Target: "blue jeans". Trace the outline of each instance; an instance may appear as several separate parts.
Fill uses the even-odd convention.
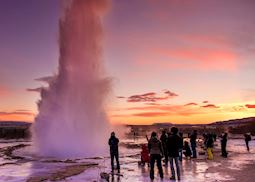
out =
[[[151,154],[150,157],[150,178],[153,179],[154,179],[154,166],[156,161],[158,169],[160,176],[160,178],[163,178],[163,172],[161,160],[161,155],[159,154]]]
[[[191,142],[192,153],[192,157],[195,158],[197,158],[196,145],[196,143],[195,142]]]
[[[178,162],[179,158],[180,157],[172,157],[168,158],[170,159],[170,165],[171,169],[172,177],[176,177],[175,176],[174,161],[175,162],[177,173],[178,178],[180,178],[180,170]]]
[[[180,148],[179,151],[179,160],[182,161],[182,154],[183,148]]]

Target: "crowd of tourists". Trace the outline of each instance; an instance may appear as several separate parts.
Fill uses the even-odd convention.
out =
[[[160,178],[163,179],[164,175],[162,166],[167,167],[170,162],[171,175],[170,180],[180,180],[181,178],[179,163],[183,161],[183,153],[185,158],[189,159],[193,158],[197,158],[197,148],[198,134],[195,129],[191,134],[188,134],[188,138],[183,139],[183,133],[179,132],[177,127],[172,127],[169,131],[166,129],[163,130],[159,138],[157,132],[152,132],[150,138],[146,137],[148,141],[148,145],[142,145],[141,158],[140,164],[145,166],[146,162],[150,168],[150,177],[152,181],[154,178],[154,174],[155,162],[157,167]],[[116,137],[114,132],[112,132],[109,141],[111,161],[112,173],[114,172],[114,159],[116,160],[118,173],[120,173],[119,155],[118,148],[119,139]],[[217,134],[211,134],[203,133],[203,143],[201,147],[205,149],[205,154],[208,160],[213,160],[214,157],[213,152],[214,144],[217,138]],[[227,148],[228,134],[224,133],[219,136],[220,140],[221,148],[221,156],[226,158],[228,155]],[[246,146],[248,151],[250,150],[249,145],[249,141],[251,141],[251,134],[246,134],[244,135]]]

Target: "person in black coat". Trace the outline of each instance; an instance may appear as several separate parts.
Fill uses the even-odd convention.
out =
[[[192,152],[192,158],[197,158],[196,146],[197,134],[197,130],[194,130],[192,134],[190,136],[190,141]]]
[[[164,158],[165,160],[165,164],[167,167],[168,163],[168,159],[167,144],[167,138],[168,138],[166,130],[163,130],[161,136],[160,135],[160,140],[162,145]]]
[[[192,155],[190,147],[188,141],[185,141],[184,144],[184,149],[183,147],[185,157],[190,158],[191,158],[191,154]]]
[[[170,179],[171,180],[176,180],[175,175],[174,162],[176,166],[178,180],[180,180],[180,170],[178,162],[179,160],[179,150],[181,146],[181,138],[177,135],[178,131],[178,128],[174,127],[172,127],[171,130],[171,135],[169,136],[168,137],[167,145],[168,153],[170,161],[171,171],[172,175]]]
[[[227,158],[228,153],[227,153],[226,149],[227,143],[227,138],[228,134],[226,133],[224,133],[221,137],[221,152],[223,157]]]
[[[114,172],[114,157],[116,160],[118,172],[119,174],[120,170],[119,157],[118,147],[119,139],[116,137],[114,131],[113,133],[112,131],[111,136],[108,142],[108,143],[110,147],[111,164],[112,172]]]
[[[251,142],[251,135],[249,133],[245,133],[247,134],[244,134],[245,140],[247,151],[249,151],[250,150],[249,145],[250,140]]]
[[[181,141],[179,151],[179,159],[182,163],[182,159],[183,147],[183,133],[179,132],[179,137],[180,135]]]

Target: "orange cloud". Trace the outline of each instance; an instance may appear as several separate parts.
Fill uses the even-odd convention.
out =
[[[153,117],[166,116],[170,114],[167,112],[141,112],[143,113],[138,113],[132,114],[132,116],[145,117]]]
[[[190,103],[183,105],[185,106],[195,106],[199,104],[192,102]]]
[[[250,109],[255,109],[255,103],[254,105],[252,104],[246,104],[245,106]]]
[[[30,116],[34,116],[35,114],[26,110],[15,110],[17,111],[9,112],[0,112],[0,116],[4,116],[15,115],[23,115]]]
[[[248,110],[246,109],[245,106],[240,105],[238,106],[233,106],[232,109],[234,112],[240,112]]]
[[[33,121],[35,114],[32,112],[28,110],[14,110],[16,111],[6,112],[4,111],[0,111],[0,121]]]

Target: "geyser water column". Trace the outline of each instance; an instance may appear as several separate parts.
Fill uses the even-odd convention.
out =
[[[41,90],[41,99],[38,104],[39,113],[35,120],[33,133],[34,141],[39,153],[42,155],[60,157],[85,157],[98,155],[103,153],[107,148],[107,140],[109,133],[109,124],[105,112],[105,100],[107,95],[110,90],[110,80],[104,74],[101,57],[101,48],[100,44],[102,37],[102,33],[101,18],[107,5],[107,0],[70,0],[64,14],[59,23],[59,49],[60,53],[58,74],[49,82],[49,87]]]

